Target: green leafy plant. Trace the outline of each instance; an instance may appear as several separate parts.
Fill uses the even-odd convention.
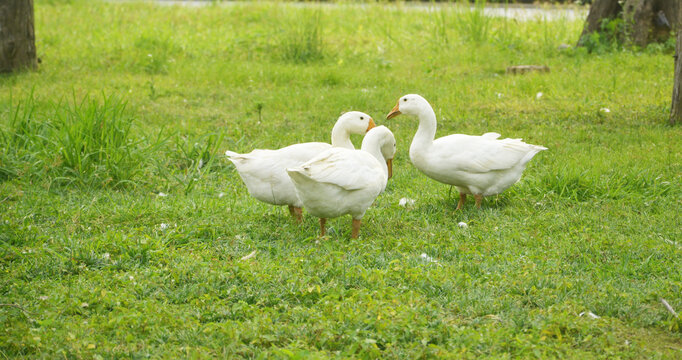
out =
[[[622,48],[625,37],[624,28],[624,19],[616,18],[614,19],[603,19],[600,25],[600,31],[596,31],[581,39],[582,45],[587,48],[589,52],[603,53],[605,52],[617,50]]]

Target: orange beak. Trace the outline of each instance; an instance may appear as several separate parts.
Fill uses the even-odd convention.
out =
[[[377,126],[376,125],[371,117],[369,120],[369,124],[366,131],[367,132],[373,128]]]
[[[386,162],[388,169],[388,178],[389,180],[392,176],[392,159],[388,159]]]
[[[396,104],[396,105],[386,117],[387,120],[392,118],[401,114],[401,113],[399,110],[399,103]]]

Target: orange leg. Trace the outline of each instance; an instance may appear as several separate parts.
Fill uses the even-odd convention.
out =
[[[290,205],[288,207],[291,215],[295,220],[296,222],[301,223],[302,221],[302,209],[299,207],[297,207]]]
[[[326,221],[328,219],[324,218],[320,218],[319,220],[320,226],[320,237],[324,237],[326,233],[326,227],[325,229]]]
[[[352,231],[351,238],[358,238],[359,230],[361,226],[361,219],[353,219],[352,222]]]
[[[477,208],[479,209],[481,208],[481,204],[483,197],[482,195],[474,195],[476,203],[475,201],[475,203]]]
[[[460,210],[463,206],[466,201],[466,199],[467,195],[465,193],[461,192],[459,193],[460,197],[456,210]]]

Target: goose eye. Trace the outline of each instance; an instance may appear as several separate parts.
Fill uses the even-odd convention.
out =
[[[406,102],[407,100],[407,98],[404,98],[403,101]]]
[[[361,115],[360,120],[364,120],[364,117],[362,116]]]

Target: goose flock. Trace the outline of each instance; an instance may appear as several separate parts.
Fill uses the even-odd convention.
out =
[[[291,214],[298,222],[302,222],[302,207],[320,220],[320,237],[326,234],[326,219],[349,214],[352,218],[351,238],[357,238],[364,214],[385,188],[392,175],[392,161],[397,149],[394,134],[385,126],[377,126],[369,115],[354,111],[341,115],[333,128],[331,144],[316,142],[296,144],[276,150],[254,150],[247,154],[240,154],[227,150],[226,155],[236,168],[251,195],[258,200],[275,205],[287,205]],[[483,197],[501,193],[519,180],[528,162],[539,152],[548,148],[525,143],[520,139],[498,139],[501,134],[489,132],[479,136],[455,134],[435,139],[437,123],[435,113],[429,102],[420,95],[410,94],[401,97],[386,118],[391,119],[401,114],[416,116],[420,122],[409,150],[410,160],[417,169],[433,180],[457,187],[460,197],[456,210],[462,209],[468,195],[474,195],[476,208],[480,208]],[[357,151],[350,140],[350,134],[364,134],[361,149]]]

